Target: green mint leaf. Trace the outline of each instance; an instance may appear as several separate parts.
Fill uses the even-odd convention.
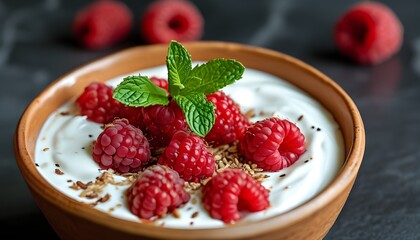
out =
[[[197,66],[192,69],[188,78],[183,82],[185,87],[184,89],[180,90],[180,94],[184,95],[189,94],[195,92],[200,93],[209,94],[213,93],[222,88],[242,78],[245,68],[241,63],[234,60],[226,59],[215,59],[205,63]]]
[[[116,87],[113,94],[113,98],[128,106],[140,107],[140,106],[144,107],[152,105],[168,105],[169,101],[167,96],[167,92],[163,89],[155,85],[148,77],[144,76],[129,76],[124,78],[122,82]]]
[[[168,54],[166,59],[166,63],[168,72],[169,92],[173,95],[171,96],[178,95],[179,90],[184,88],[183,80],[187,79],[189,75],[192,68],[192,63],[190,55],[183,45],[175,41],[171,41],[170,45],[168,49]]]
[[[186,120],[191,130],[199,136],[203,137],[210,131],[213,126],[215,122],[215,116],[214,105],[206,99],[205,95],[202,92],[201,94],[181,95],[177,95],[173,97],[185,114]]]

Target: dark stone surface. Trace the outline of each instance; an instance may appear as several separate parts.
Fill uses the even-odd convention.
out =
[[[337,54],[332,38],[332,29],[336,20],[349,5],[357,1],[342,1],[328,0],[316,1],[304,0],[214,1],[197,1],[193,3],[201,9],[206,21],[204,40],[216,40],[236,42],[259,46],[283,52],[298,58],[317,68],[332,78],[352,97],[359,108],[365,123],[367,138],[366,153],[358,178],[347,202],[336,223],[325,239],[420,239],[418,224],[420,220],[420,82],[420,13],[420,2],[416,0],[383,1],[393,9],[400,18],[405,28],[403,49],[390,60],[380,65],[368,67],[359,66],[344,59]],[[150,1],[125,1],[135,14],[135,27],[127,40],[115,47],[102,51],[85,51],[75,44],[69,31],[73,15],[89,1],[38,0],[28,1],[0,1],[0,108],[1,112],[0,159],[0,233],[3,239],[21,239],[29,233],[35,237],[52,239],[56,236],[35,204],[21,176],[14,159],[13,148],[13,136],[18,119],[30,101],[55,79],[76,67],[97,58],[128,47],[145,44],[138,37],[138,23],[143,10]]]

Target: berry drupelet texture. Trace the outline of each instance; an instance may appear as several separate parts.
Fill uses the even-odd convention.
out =
[[[215,116],[216,114],[215,123],[211,130],[205,137],[206,140],[210,145],[215,147],[220,145],[229,144],[242,138],[246,128],[250,126],[250,123],[247,117],[243,114],[241,112],[239,105],[236,103],[228,96],[222,91],[218,91],[214,93],[207,95],[207,99],[213,103],[215,107]]]
[[[150,153],[149,144],[147,140],[144,136],[141,130],[128,123],[128,120],[124,119],[115,119],[112,123],[107,125],[101,134],[100,134],[95,142],[93,150],[93,158],[99,165],[103,169],[108,169],[110,168],[120,173],[135,172],[141,170],[144,165],[147,164],[150,158]]]
[[[300,155],[306,151],[305,141],[305,137],[297,126],[293,123],[285,119],[283,120],[275,117],[271,117],[255,123],[255,124],[248,128],[239,144],[240,150],[245,157],[245,158],[254,163],[260,168],[266,171],[278,171],[291,165],[297,161]]]
[[[166,166],[160,165],[154,165],[148,168],[138,176],[138,179],[133,183],[131,187],[126,190],[126,197],[129,208],[131,212],[140,218],[148,220],[153,220],[156,218],[165,216],[168,213],[189,201],[190,196],[184,189],[184,181],[179,176],[177,172]]]
[[[173,135],[179,130],[189,131],[188,125],[185,119],[185,115],[175,101],[172,99],[168,106],[159,105],[155,105],[142,108],[142,115],[143,119],[141,127],[144,132],[149,139],[150,145],[152,150],[157,150],[160,148],[168,146],[169,142],[170,142]]]
[[[158,164],[167,165],[179,173],[182,178],[187,181],[193,181],[213,176],[215,170],[215,161],[213,155],[207,150],[207,146],[203,139],[196,135],[190,132],[178,131],[173,136],[168,146],[160,157]]]
[[[233,223],[240,220],[240,211],[256,212],[266,209],[269,205],[269,192],[259,183],[248,174],[239,169],[228,169],[219,173],[210,180],[202,189],[203,195],[203,201],[204,207],[208,212],[212,218],[219,219],[226,223]]]
[[[123,106],[120,102],[112,98],[113,92],[113,88],[103,83],[97,82],[93,82],[86,87],[81,95],[76,99],[76,103],[80,109],[80,114],[87,116],[88,120],[99,123],[103,123],[105,124],[111,122],[118,114],[118,113]]]

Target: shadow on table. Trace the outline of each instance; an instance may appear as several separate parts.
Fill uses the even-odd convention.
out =
[[[34,212],[28,214],[10,217],[6,219],[0,219],[0,227],[1,231],[2,239],[8,240],[15,239],[27,239],[28,235],[31,238],[41,237],[43,239],[59,239],[58,237],[47,221],[41,213]]]

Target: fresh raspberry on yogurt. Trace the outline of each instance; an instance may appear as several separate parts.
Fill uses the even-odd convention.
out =
[[[240,149],[242,154],[249,160],[254,163],[259,167],[267,171],[277,171],[290,166],[298,160],[299,156],[306,151],[305,137],[297,126],[293,123],[285,119],[280,119],[276,117],[271,117],[258,122],[248,128],[240,142]]]
[[[93,150],[93,158],[99,165],[103,169],[107,169],[111,168],[120,173],[133,172],[138,172],[150,159],[150,152],[148,140],[146,139],[141,130],[130,124],[127,119],[115,119],[112,123],[107,125],[101,134],[100,134],[95,142]]]

